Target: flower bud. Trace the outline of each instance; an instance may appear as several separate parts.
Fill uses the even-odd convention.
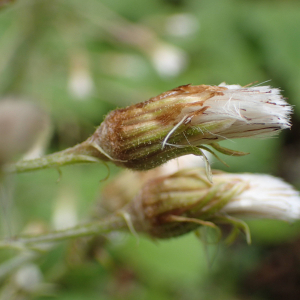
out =
[[[202,150],[206,150],[218,158],[214,152],[207,145],[224,154],[238,156],[248,154],[221,147],[218,142],[225,139],[240,138],[245,137],[270,136],[283,129],[290,127],[289,119],[292,109],[281,96],[278,89],[273,89],[268,86],[254,87],[247,88],[236,85],[211,86],[203,85],[196,86],[184,85],[150,99],[148,101],[113,111],[108,115],[92,136],[82,143],[75,146],[39,159],[18,162],[7,169],[8,172],[23,172],[77,163],[88,162],[110,161],[118,166],[136,170],[148,170],[159,166],[172,159],[189,154],[198,155],[204,158],[207,176],[212,182],[210,166],[207,158]]]
[[[92,93],[94,89],[94,84],[89,67],[89,64],[87,56],[85,53],[76,53],[71,56],[70,69],[70,73],[68,85],[68,89],[70,93],[75,99],[79,100],[83,100],[88,98]]]
[[[186,155],[169,161],[165,164],[146,172],[142,171],[123,170],[107,184],[101,192],[101,196],[94,209],[94,215],[98,217],[101,215],[106,215],[114,212],[122,208],[136,197],[142,187],[149,181],[154,178],[157,178],[163,176],[170,175],[180,170],[193,167],[203,167],[203,163],[202,160],[195,156],[191,155]]]
[[[93,154],[99,158],[112,161],[117,165],[137,170],[147,170],[158,166],[173,158],[188,154],[203,155],[201,149],[207,149],[203,144],[208,144],[219,151],[232,155],[241,155],[242,153],[223,149],[216,142],[226,139],[262,136],[270,136],[282,129],[290,127],[289,119],[292,109],[281,96],[278,89],[273,89],[267,86],[244,88],[237,85],[210,86],[204,85],[193,86],[185,85],[164,93],[145,102],[133,105],[126,108],[116,110],[110,113],[92,136],[85,142],[86,146],[91,145],[100,152]]]
[[[300,218],[300,200],[299,193],[288,184],[277,178],[266,175],[238,174],[229,174],[214,170],[213,184],[206,180],[204,168],[182,170],[172,175],[160,177],[146,182],[140,192],[126,210],[131,217],[134,228],[139,232],[144,232],[155,238],[166,238],[175,237],[192,231],[203,225],[217,228],[217,224],[230,224],[246,233],[248,242],[250,242],[250,234],[247,225],[241,220],[235,218],[235,216],[243,217],[275,219],[292,221]]]
[[[214,175],[214,184],[212,184],[205,178],[205,169],[186,169],[178,172],[170,176],[161,177],[147,182],[133,201],[130,207],[130,213],[133,217],[133,224],[137,231],[145,232],[150,235],[157,238],[166,238],[178,236],[194,230],[198,227],[206,224],[211,225],[213,224],[205,221],[212,221],[215,216],[230,200],[244,191],[247,187],[247,183],[239,179],[229,180],[220,179]]]

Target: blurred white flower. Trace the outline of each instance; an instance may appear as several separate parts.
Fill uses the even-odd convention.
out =
[[[81,53],[77,53],[71,57],[70,75],[69,76],[68,87],[70,94],[74,97],[79,100],[83,100],[90,96],[94,89],[94,83],[89,69],[87,56]]]
[[[22,99],[12,97],[1,100],[0,105],[0,165],[4,163],[10,162],[15,159],[17,159],[22,155],[34,148],[39,143],[40,153],[48,140],[51,130],[49,116],[32,102]]]
[[[148,66],[145,60],[140,56],[136,54],[128,54],[112,52],[101,54],[101,65],[102,71],[109,75],[118,76],[134,79],[140,79],[144,78],[147,73]]]
[[[61,189],[59,194],[56,200],[53,214],[52,219],[53,227],[57,230],[61,230],[69,228],[76,225],[77,223],[76,203],[75,202],[76,196],[75,196],[73,191],[65,187]]]
[[[83,99],[88,97],[92,93],[94,88],[93,81],[88,71],[86,70],[74,70],[71,75],[69,79],[69,82],[68,86],[69,90],[72,95],[73,96],[78,99]]]
[[[37,290],[42,281],[43,277],[43,276],[38,266],[32,263],[28,263],[20,268],[16,273],[15,276],[15,282],[20,289],[29,292],[33,292]]]
[[[189,36],[193,34],[199,30],[200,26],[199,20],[193,15],[188,13],[177,13],[179,14],[174,14],[170,16],[166,19],[165,29],[168,34],[171,35],[181,37]]]
[[[155,68],[160,76],[164,78],[176,77],[183,71],[184,71],[188,63],[188,56],[186,52],[179,48],[175,46],[169,44],[163,43],[159,43],[150,54]]]

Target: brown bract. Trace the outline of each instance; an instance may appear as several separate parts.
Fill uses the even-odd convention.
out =
[[[161,149],[161,145],[165,137],[182,118],[186,116],[183,127],[187,127],[193,117],[203,114],[210,106],[204,106],[206,100],[217,95],[223,95],[222,91],[228,89],[223,87],[203,85],[194,86],[190,85],[183,85],[152,98],[147,101],[113,111],[107,115],[104,121],[96,131],[89,141],[98,145],[113,159],[116,164],[133,168],[132,160],[140,159],[138,151],[140,150],[147,155],[147,151],[150,156],[155,156]],[[184,112],[185,109],[192,106],[201,107],[189,113]],[[192,101],[185,98],[190,95],[199,96]],[[146,170],[151,167],[145,167]],[[140,158],[145,160],[145,157]]]

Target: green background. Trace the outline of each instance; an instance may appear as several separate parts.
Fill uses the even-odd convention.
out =
[[[244,158],[222,157],[230,166],[229,172],[243,172],[266,173],[282,177],[299,188],[300,184],[299,164],[300,100],[300,1],[176,0],[77,0],[27,1],[19,0],[2,6],[0,13],[0,95],[3,99],[8,96],[30,99],[47,111],[51,119],[53,133],[46,152],[50,153],[75,145],[90,136],[110,110],[142,101],[177,86],[190,83],[216,85],[221,83],[246,85],[255,82],[259,83],[270,80],[267,84],[282,89],[282,93],[294,107],[293,127],[275,138],[254,140],[250,139],[222,142],[223,146],[252,153]],[[128,299],[188,300],[203,299],[300,299],[300,253],[298,236],[300,229],[298,222],[293,225],[278,221],[249,221],[253,242],[249,247],[242,236],[229,248],[222,244],[204,245],[192,234],[166,241],[153,241],[141,236],[139,242],[127,234],[113,234],[88,251],[86,242],[63,243],[33,262],[42,274],[41,288],[33,292],[21,290],[15,284],[15,271],[1,279],[1,298],[7,290],[15,292],[10,299],[57,299],[61,300]],[[17,234],[29,227],[51,227],[60,202],[66,201],[74,211],[78,222],[88,219],[105,183],[100,181],[107,175],[107,169],[100,164],[63,167],[61,179],[56,169],[18,175],[8,178],[9,205],[2,209],[2,237]],[[152,56],[159,45],[176,52],[181,62],[174,71],[157,69]],[[82,97],[69,87],[79,69],[87,76],[93,88]],[[0,257],[2,261],[14,256],[15,251],[2,251]],[[110,164],[110,179],[121,170]],[[220,163],[213,162],[213,168],[224,168]],[[169,29],[178,25],[178,32]]]

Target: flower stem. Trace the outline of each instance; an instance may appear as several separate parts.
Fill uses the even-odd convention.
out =
[[[108,232],[122,230],[128,228],[126,221],[121,215],[112,215],[102,220],[95,221],[88,223],[79,225],[68,229],[51,232],[50,233],[31,236],[22,236],[5,240],[0,242],[0,248],[12,248],[21,249],[27,246],[33,247],[41,243],[51,243],[74,238],[103,234]]]
[[[96,163],[106,159],[99,154],[95,155],[95,149],[94,149],[86,143],[84,142],[71,148],[66,149],[62,151],[51,154],[38,158],[30,160],[21,160],[13,164],[5,166],[4,170],[9,173],[18,173],[27,172],[49,168],[58,168],[65,165],[75,164],[82,163]]]

